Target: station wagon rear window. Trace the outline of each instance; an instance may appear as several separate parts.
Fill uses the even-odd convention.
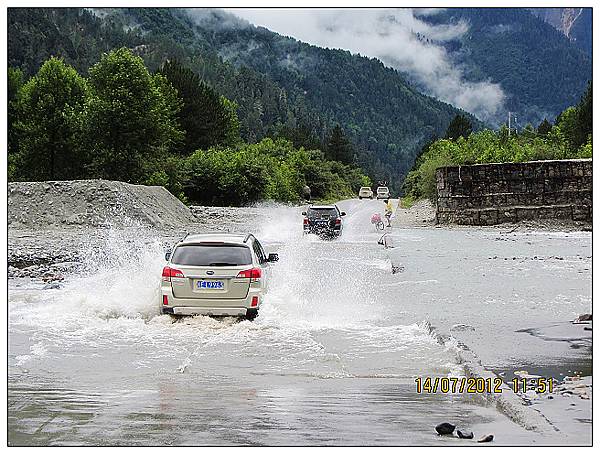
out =
[[[308,216],[310,217],[337,216],[338,214],[336,209],[334,208],[311,208],[308,212]]]
[[[183,245],[176,248],[174,252],[171,260],[173,264],[193,266],[231,266],[248,265],[252,263],[251,251],[247,246],[227,244],[196,244],[194,245]]]

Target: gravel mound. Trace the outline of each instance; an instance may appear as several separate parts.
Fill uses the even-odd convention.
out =
[[[435,206],[427,199],[426,199],[415,202],[409,209],[398,207],[395,212],[395,216],[392,221],[394,224],[404,226],[430,226],[435,224]]]
[[[90,226],[99,227],[106,226],[125,227],[135,225],[141,225],[164,229],[196,222],[195,218],[187,207],[167,190],[160,186],[151,186],[135,185],[117,181],[99,180],[73,180],[75,181],[19,182],[8,184],[8,224],[11,229],[43,228],[77,226]]]

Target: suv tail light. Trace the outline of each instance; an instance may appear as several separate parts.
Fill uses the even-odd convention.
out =
[[[303,221],[303,225],[305,225],[305,226],[309,224],[309,220],[308,218],[304,218]]]
[[[183,278],[184,274],[179,270],[178,270],[167,266],[163,268],[162,275],[162,280],[165,282],[171,282],[171,277]]]
[[[251,268],[253,269],[244,270],[239,272],[237,276],[237,278],[250,278],[251,282],[255,282],[262,277],[262,272],[261,268]]]
[[[341,218],[336,218],[335,223],[335,225],[341,225]]]

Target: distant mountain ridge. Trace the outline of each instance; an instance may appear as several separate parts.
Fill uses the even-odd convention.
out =
[[[379,59],[363,57],[346,51],[313,46],[253,25],[221,10],[164,8],[58,8],[9,8],[8,13],[8,65],[21,67],[30,76],[49,55],[61,56],[84,74],[102,53],[116,47],[127,46],[142,57],[150,69],[154,70],[167,58],[176,58],[195,71],[222,94],[237,103],[242,136],[250,142],[287,129],[302,128],[322,141],[335,123],[341,124],[357,146],[359,164],[374,178],[387,180],[397,189],[422,145],[433,136],[442,136],[453,117],[459,113],[468,115],[477,130],[483,124],[466,112],[419,92],[407,74],[385,66]],[[469,81],[490,81],[501,85],[506,94],[505,109],[517,114],[519,128],[530,122],[536,125],[545,117],[551,120],[567,106],[576,104],[591,76],[591,58],[555,29],[523,8],[453,8],[426,17],[427,23],[445,25],[465,21],[469,29],[460,36],[443,44],[452,60]],[[575,20],[568,33],[575,34],[578,24]],[[505,115],[501,112],[497,122],[501,123]]]
[[[455,63],[462,68],[467,80],[479,81],[486,80],[500,85],[507,96],[504,105],[506,111],[499,121],[504,123],[508,110],[518,115],[521,128],[530,123],[537,125],[545,118],[552,120],[567,107],[576,104],[586,89],[587,83],[592,77],[592,61],[590,56],[580,49],[563,34],[524,8],[449,8],[438,14],[428,16],[427,21],[433,24],[445,24],[463,21],[468,23],[468,31],[456,40],[447,43],[448,53]]]
[[[105,52],[115,47],[125,46],[131,48],[144,59],[150,69],[154,70],[167,58],[177,58],[196,72],[222,94],[238,103],[242,135],[246,140],[254,141],[276,133],[283,128],[305,126],[322,139],[335,123],[340,123],[356,145],[358,163],[375,179],[384,179],[397,189],[423,143],[434,135],[441,136],[454,116],[460,113],[469,116],[477,128],[482,124],[466,112],[418,92],[396,71],[383,65],[379,60],[353,55],[345,51],[318,48],[250,25],[229,14],[216,10],[203,10],[205,16],[200,21],[181,9],[146,8],[93,9],[93,14],[83,9],[11,9],[9,13],[9,65],[22,67],[27,74],[33,74],[42,62],[51,55],[59,55],[83,73]]]
[[[388,9],[335,10],[297,9],[298,26],[289,21],[288,11],[241,10],[238,15],[272,28],[282,35],[288,33],[301,40],[323,47],[347,49],[354,53],[378,58],[387,66],[395,68],[416,89],[469,111],[495,127],[506,121],[508,111],[514,112],[524,127],[528,122],[537,125],[545,118],[552,119],[568,106],[577,102],[591,77],[591,55],[578,47],[578,33],[586,33],[591,37],[591,22],[582,20],[592,10],[578,8],[564,9],[563,22],[568,29],[569,38],[526,8],[392,8]],[[248,55],[226,41],[219,42],[219,30],[213,40],[226,59],[241,61]],[[214,26],[204,18],[204,27],[209,30]]]
[[[533,14],[539,17],[561,32],[589,55],[592,56],[592,46],[593,42],[592,29],[592,8],[530,8]]]

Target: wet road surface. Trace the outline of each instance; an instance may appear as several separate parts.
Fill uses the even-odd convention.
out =
[[[475,328],[466,332],[492,347],[476,352],[492,366],[512,364],[497,348],[511,350],[516,365],[520,354],[547,359],[557,356],[536,343],[517,349],[502,332],[539,325],[540,317],[555,321],[591,306],[591,274],[583,269],[591,263],[590,234],[500,235],[497,230],[392,229],[394,249],[385,249],[376,243],[381,235],[368,223],[372,213],[382,209],[377,201],[347,201],[339,204],[348,214],[341,239],[327,242],[302,234],[300,208],[272,207],[251,228],[269,252],[278,252],[281,260],[273,265],[269,293],[255,322],[203,317],[176,319],[158,314],[157,289],[164,258],[160,237],[116,231],[90,273],[68,276],[62,289],[42,290],[43,284],[25,279],[9,280],[9,442],[14,445],[189,445],[215,444],[320,445],[448,444],[462,441],[435,436],[434,426],[445,420],[480,432],[493,430],[499,443],[539,443],[557,441],[525,430],[491,407],[468,395],[418,395],[415,391],[415,377],[462,375],[454,338],[442,345],[429,331],[427,322],[449,334],[458,322]],[[570,256],[569,260],[521,260],[517,269],[513,257],[532,257],[539,248],[539,255]],[[558,270],[565,280],[558,283],[550,277]],[[401,265],[403,272],[391,274],[392,264]],[[540,308],[553,311],[540,316]]]

